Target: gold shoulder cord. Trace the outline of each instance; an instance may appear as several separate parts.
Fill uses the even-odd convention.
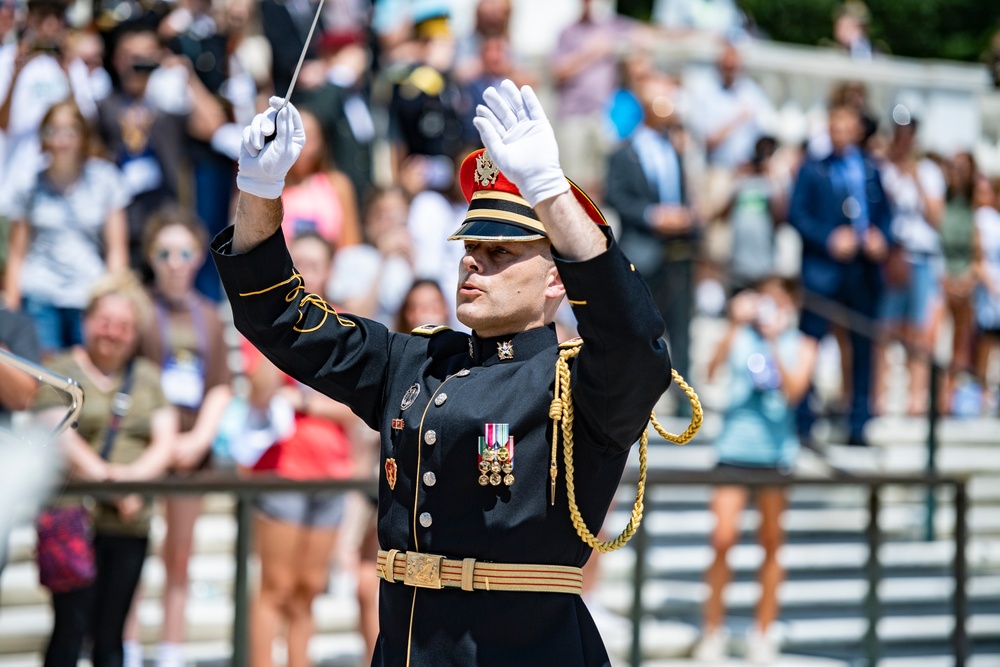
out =
[[[549,416],[553,421],[553,434],[550,467],[550,487],[553,505],[557,468],[557,450],[558,434],[561,426],[564,441],[563,450],[568,504],[572,522],[583,542],[602,553],[613,551],[622,547],[631,539],[642,520],[644,495],[647,467],[648,423],[644,429],[639,442],[639,476],[637,492],[630,519],[622,533],[612,541],[604,542],[598,540],[585,524],[576,502],[574,478],[573,451],[573,408],[568,360],[579,353],[582,346],[578,344],[572,347],[560,349],[560,356],[556,363],[554,398],[550,406]],[[657,420],[654,413],[650,413],[650,421],[658,433],[666,440],[675,444],[683,445],[690,441],[701,427],[703,420],[703,411],[697,395],[676,370],[671,369],[672,378],[688,397],[692,410],[691,422],[687,429],[679,435],[668,433]]]

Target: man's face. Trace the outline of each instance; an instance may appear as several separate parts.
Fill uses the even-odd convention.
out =
[[[859,143],[861,136],[861,125],[858,113],[846,107],[839,107],[831,110],[829,118],[829,130],[831,142],[835,152],[839,153],[849,146]]]
[[[730,46],[724,50],[718,62],[718,68],[725,87],[732,86],[740,72],[742,67],[741,58],[739,52],[734,48]]]
[[[158,39],[153,32],[139,32],[125,35],[118,44],[115,53],[114,64],[121,80],[123,89],[128,93],[135,96],[140,96],[144,94],[153,68],[159,64],[162,55]]]
[[[526,242],[499,242],[465,241],[466,251],[460,265],[456,305],[457,319],[483,337],[490,337],[516,333],[544,325],[549,320],[565,291],[551,256],[550,246],[546,239]]]
[[[669,128],[678,124],[679,120],[675,104],[675,90],[664,77],[652,77],[643,83],[639,91],[639,96],[644,112],[644,123],[652,129],[661,130]]]

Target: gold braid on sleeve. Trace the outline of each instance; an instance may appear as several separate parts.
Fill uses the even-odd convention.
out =
[[[306,291],[302,276],[296,270],[290,277],[283,281],[261,290],[240,293],[239,297],[245,297],[259,295],[287,285],[289,289],[285,297],[285,301],[290,303],[299,297],[299,293],[304,293],[298,303],[298,319],[291,329],[300,333],[309,333],[319,330],[325,323],[330,314],[335,316],[339,324],[344,327],[355,327],[356,323],[343,317],[319,295]],[[318,308],[323,314],[322,320],[316,326],[306,329],[299,326],[306,317],[302,309],[308,304]]]
[[[637,492],[629,522],[620,535],[612,541],[600,542],[585,524],[576,501],[573,458],[573,406],[571,390],[571,377],[568,360],[579,353],[581,345],[560,350],[560,356],[556,363],[554,397],[548,414],[553,421],[553,430],[550,466],[550,481],[551,503],[554,504],[557,472],[557,459],[558,435],[561,427],[563,438],[563,451],[568,505],[573,525],[583,542],[602,553],[613,551],[622,547],[632,538],[642,519],[647,466],[648,422],[639,440],[639,476]],[[686,430],[678,435],[667,432],[657,420],[654,413],[650,414],[650,421],[658,433],[668,442],[683,445],[690,441],[701,427],[703,420],[703,412],[698,396],[677,371],[672,369],[672,378],[688,397],[692,410],[691,422]]]

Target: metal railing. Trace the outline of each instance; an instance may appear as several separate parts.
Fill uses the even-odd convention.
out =
[[[955,523],[953,532],[954,552],[952,566],[954,585],[952,600],[954,623],[951,639],[956,667],[964,667],[968,654],[966,580],[967,576],[966,545],[968,538],[967,516],[968,510],[967,482],[964,478],[934,474],[918,475],[869,475],[832,478],[791,478],[779,480],[754,475],[750,470],[740,484],[750,487],[775,486],[847,486],[866,487],[869,491],[866,536],[868,555],[865,569],[868,586],[865,602],[867,629],[864,640],[864,649],[869,667],[877,666],[880,654],[877,626],[881,613],[878,590],[882,569],[878,553],[881,540],[878,518],[881,505],[879,493],[885,486],[953,487]],[[96,495],[139,493],[150,495],[165,495],[223,493],[235,496],[237,531],[235,544],[234,611],[232,634],[232,664],[236,667],[245,667],[248,663],[249,562],[252,524],[252,501],[257,495],[278,491],[377,491],[376,480],[321,480],[299,481],[268,477],[241,478],[217,473],[202,473],[191,477],[142,482],[91,483],[73,482],[64,487],[63,494]],[[636,554],[633,580],[631,664],[635,667],[642,664],[641,639],[641,621],[645,613],[642,600],[642,590],[649,576],[646,567],[648,540],[645,526],[641,523],[630,543]],[[647,473],[646,489],[658,486],[732,485],[731,479],[720,477],[712,471],[692,471],[660,470]],[[634,472],[628,471],[622,484],[634,484],[636,480]]]
[[[914,475],[847,475],[835,478],[790,478],[776,480],[773,475],[765,476],[748,471],[739,484],[746,487],[841,486],[867,487],[868,491],[868,519],[865,532],[868,552],[865,570],[868,585],[865,600],[867,626],[863,644],[868,667],[873,667],[879,663],[881,650],[877,630],[881,609],[878,592],[882,569],[878,551],[882,540],[877,518],[881,509],[880,490],[886,486],[953,487],[955,522],[953,533],[954,551],[951,570],[954,583],[952,602],[954,625],[951,638],[955,667],[964,667],[968,656],[968,639],[966,629],[968,606],[966,587],[967,573],[966,549],[968,538],[968,507],[967,480],[960,477],[934,474]],[[633,625],[631,664],[635,667],[641,664],[641,620],[644,614],[642,591],[647,576],[645,571],[648,542],[645,525],[641,523],[631,543],[636,553],[636,558],[631,618]],[[674,471],[663,470],[648,472],[645,486],[677,486],[732,485],[731,479],[722,479],[712,471]],[[622,484],[636,483],[635,475],[627,474]]]

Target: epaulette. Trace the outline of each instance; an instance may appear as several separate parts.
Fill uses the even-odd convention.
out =
[[[578,337],[575,337],[562,342],[558,345],[559,349],[573,349],[582,346],[584,342],[582,338]]]
[[[446,331],[453,331],[449,326],[441,325],[425,324],[412,329],[411,334],[421,336],[430,337]]]
[[[416,97],[417,92],[421,92],[430,97],[435,97],[441,94],[445,86],[445,79],[438,71],[431,67],[425,65],[416,67],[409,74],[401,83],[404,88],[409,88],[409,96],[404,91],[404,96],[409,97]]]

